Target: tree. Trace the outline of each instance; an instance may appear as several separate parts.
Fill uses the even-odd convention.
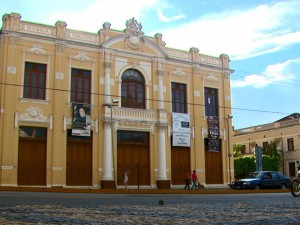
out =
[[[233,151],[234,157],[239,157],[242,149],[242,145],[240,144],[235,144],[233,147]]]
[[[267,148],[263,148],[262,154],[266,156],[268,156],[272,158],[273,157],[280,157],[280,156],[277,151],[277,146],[275,142],[272,142],[265,147]]]
[[[234,159],[234,164],[235,178],[238,179],[243,178],[251,173],[255,171],[255,161],[254,157],[247,157],[241,158],[243,157],[239,157]]]
[[[234,158],[234,162],[235,178],[238,179],[242,178],[248,175],[256,170],[256,166],[255,157],[248,157],[250,156],[244,157],[240,154],[242,146],[240,144],[236,144],[233,148]],[[280,155],[277,151],[276,144],[275,142],[272,142],[266,146],[267,147],[263,149],[262,154],[262,158],[263,170],[271,170],[278,171],[281,163]]]

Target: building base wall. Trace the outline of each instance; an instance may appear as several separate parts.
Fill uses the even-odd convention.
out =
[[[170,180],[157,180],[156,183],[158,189],[170,189],[171,185]]]
[[[101,189],[116,189],[116,185],[114,180],[101,180]]]

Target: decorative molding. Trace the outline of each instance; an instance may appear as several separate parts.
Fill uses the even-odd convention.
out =
[[[147,76],[149,83],[151,80],[151,63],[141,61],[140,63],[140,67],[143,69],[146,74],[145,75]]]
[[[99,84],[104,85],[105,83],[105,79],[103,77],[99,77]]]
[[[200,97],[201,96],[200,91],[194,91],[194,96],[196,97]]]
[[[29,49],[23,51],[26,51],[24,52],[40,55],[45,55],[50,56],[51,54],[46,51],[39,45],[33,45],[33,47]]]
[[[225,95],[225,101],[229,101],[230,103],[231,99],[231,96],[229,95]]]
[[[164,61],[157,60],[157,67],[159,71],[164,71]]]
[[[14,169],[14,166],[1,166],[1,169],[4,170],[10,170]]]
[[[113,53],[110,52],[106,52],[104,53],[105,57],[105,63],[110,63],[111,64],[113,57]]]
[[[67,45],[67,43],[62,41],[57,41],[56,44],[56,48],[57,52],[65,52],[65,49]]]
[[[55,75],[55,79],[58,80],[63,80],[64,78],[64,73],[62,72],[56,72]]]
[[[48,105],[49,103],[49,101],[47,100],[33,99],[20,97],[19,99],[21,103],[25,102],[37,104],[43,104]]]
[[[209,134],[208,133],[208,129],[203,127],[202,126],[201,135],[203,141],[205,137],[205,135]]]
[[[123,58],[115,58],[115,76],[119,76],[120,71],[125,67],[128,63],[127,59]]]
[[[173,71],[171,71],[169,72],[172,77],[172,75],[184,77],[188,77],[187,73],[185,73],[181,67],[175,67],[177,68]]]
[[[158,85],[153,85],[153,91],[157,92],[158,90]],[[163,86],[163,91],[165,94],[166,90],[166,86]]]
[[[166,131],[167,127],[168,129],[168,124],[166,123],[160,123],[160,122],[156,124],[158,132]]]
[[[62,171],[63,169],[63,167],[57,167],[59,166],[55,167],[52,167],[52,171]]]
[[[125,44],[125,48],[128,47],[135,50],[143,50],[145,42],[144,39],[144,32],[142,31],[142,27],[141,23],[139,23],[133,18],[126,21],[126,28],[124,31],[127,36],[124,40]]]
[[[7,73],[10,74],[16,74],[16,67],[14,66],[8,66],[7,69]]]
[[[9,39],[9,43],[13,45],[17,45],[20,39],[20,35],[16,34],[11,34],[13,33],[9,34],[8,35]]]
[[[104,128],[111,128],[111,125],[112,123],[111,119],[107,118],[104,116],[103,117],[102,121]]]
[[[213,74],[208,74],[206,78],[206,79],[214,81],[217,81],[217,79],[215,75]]]
[[[82,61],[95,61],[93,60],[89,57],[87,55],[85,51],[78,51],[78,54],[72,57],[69,57],[75,59]]]
[[[21,114],[19,114],[19,121],[34,122],[44,122],[48,123],[49,121],[49,117],[45,116],[43,113],[43,111],[36,107],[30,107],[30,108],[25,110],[25,113]]]

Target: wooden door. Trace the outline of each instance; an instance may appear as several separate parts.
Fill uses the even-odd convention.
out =
[[[222,184],[223,182],[222,162],[222,153],[221,151],[217,152],[211,152],[206,150],[205,153],[205,170],[206,184]]]
[[[117,185],[123,185],[123,173],[126,168],[128,172],[128,185],[150,185],[150,164],[149,149],[149,145],[142,144],[138,143],[132,144],[134,143],[118,143],[117,150]]]
[[[289,165],[289,176],[291,177],[295,177],[296,175],[296,167],[295,162],[291,162],[287,165]]]
[[[191,168],[190,167],[190,148],[184,147],[172,147],[171,152],[171,174],[172,184],[175,185],[184,185],[185,183],[185,172],[188,171],[190,172]]]
[[[46,140],[43,138],[25,138],[19,137],[18,164],[18,180],[17,178],[18,185],[42,186],[46,186]]]
[[[68,140],[67,147],[67,157],[66,180],[66,184],[69,186],[91,186],[92,184],[92,144],[91,140]]]

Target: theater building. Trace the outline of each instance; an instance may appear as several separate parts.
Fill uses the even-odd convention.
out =
[[[206,187],[226,187],[233,174],[233,159],[228,148],[232,148],[231,137],[231,121],[228,117],[231,113],[230,77],[229,58],[224,54],[214,57],[203,54],[194,46],[187,51],[168,48],[162,38],[162,34],[158,33],[153,37],[144,36],[141,24],[133,18],[124,22],[124,31],[113,30],[110,23],[105,23],[97,33],[91,33],[69,29],[65,21],[58,21],[53,26],[23,21],[18,13],[4,14],[0,38],[0,103],[1,107],[0,122],[0,186],[69,187],[96,188],[123,188],[123,172],[127,170],[129,178],[129,188],[183,188],[186,171],[196,170],[200,182]]]

